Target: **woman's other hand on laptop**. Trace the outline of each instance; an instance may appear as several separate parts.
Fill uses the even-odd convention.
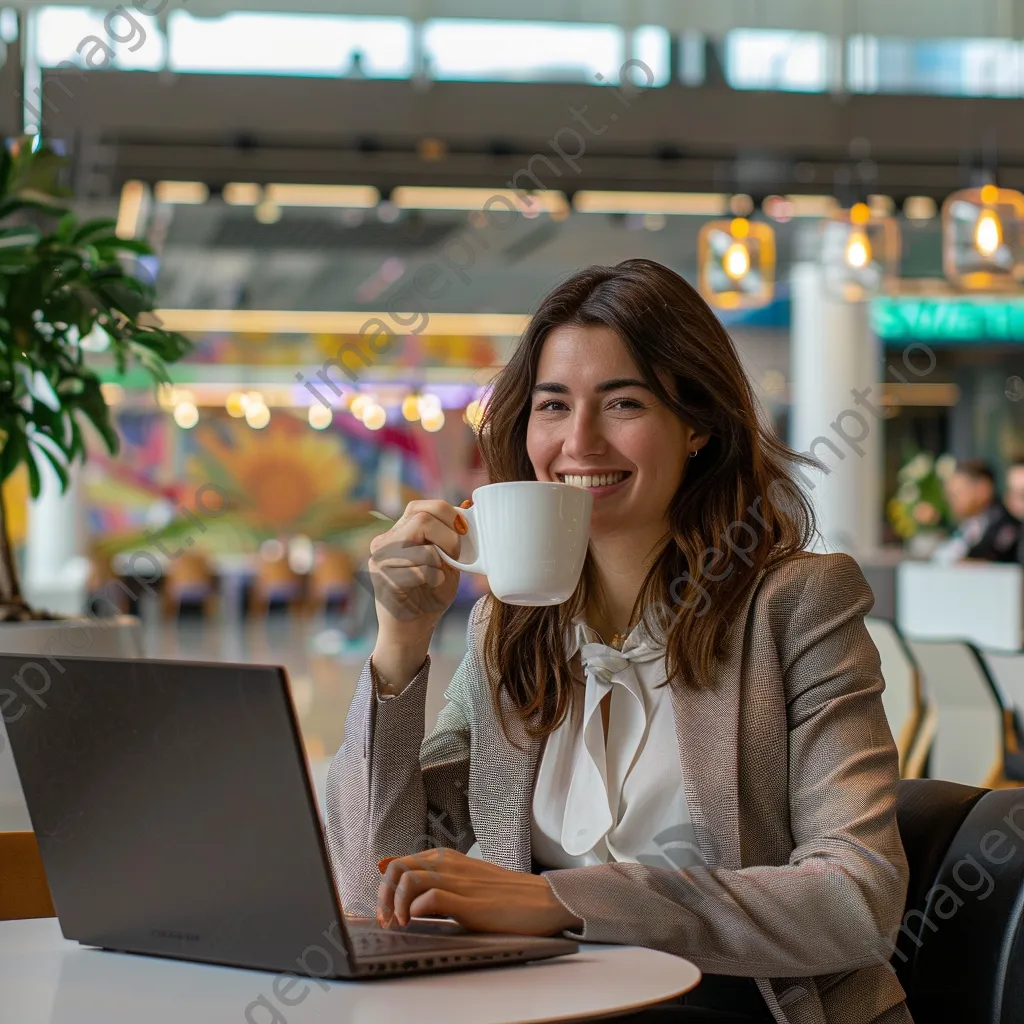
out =
[[[554,935],[575,926],[582,926],[582,921],[560,902],[543,876],[511,871],[450,849],[439,848],[399,858],[387,858],[379,863],[382,876],[378,892],[377,918],[382,927],[405,926],[413,916],[449,916],[470,931],[531,935]]]

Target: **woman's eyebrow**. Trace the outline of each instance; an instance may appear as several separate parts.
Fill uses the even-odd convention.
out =
[[[594,389],[596,393],[603,393],[631,387],[641,388],[648,391],[652,390],[647,383],[640,379],[628,378],[616,378],[598,384]],[[531,393],[535,395],[541,393],[567,394],[570,390],[567,385],[556,382],[542,382],[534,386]]]
[[[601,393],[632,387],[640,388],[650,391],[652,390],[646,382],[640,379],[628,378],[617,378],[599,384],[595,389],[596,392]]]

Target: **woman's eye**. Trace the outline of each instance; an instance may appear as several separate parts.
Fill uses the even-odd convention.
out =
[[[560,406],[564,408],[564,403],[557,400],[548,400],[537,406],[536,411],[553,411],[555,406]]]
[[[612,405],[619,408],[630,410],[634,410],[643,408],[641,403],[633,399],[626,398],[622,398],[614,401]]]

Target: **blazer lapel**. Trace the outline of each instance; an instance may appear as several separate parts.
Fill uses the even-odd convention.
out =
[[[728,633],[724,655],[716,664],[711,684],[697,688],[684,684],[672,685],[672,701],[685,795],[697,839],[707,864],[732,869],[741,868],[738,796],[738,768],[739,728],[747,618],[754,595],[760,584],[760,575],[750,588],[750,594]]]

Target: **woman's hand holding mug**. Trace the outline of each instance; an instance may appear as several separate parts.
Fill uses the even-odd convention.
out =
[[[378,626],[378,635],[372,659],[384,692],[398,692],[414,678],[426,657],[434,630],[456,595],[460,572],[443,561],[437,548],[458,559],[461,547],[460,538],[467,530],[466,520],[456,508],[442,500],[417,500],[409,503],[400,519],[386,532],[374,538],[370,546],[369,569],[374,592]],[[467,500],[463,508],[473,503]]]

